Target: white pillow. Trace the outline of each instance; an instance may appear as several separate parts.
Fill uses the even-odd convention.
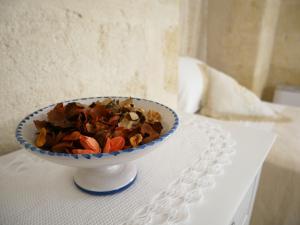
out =
[[[178,104],[180,109],[188,113],[194,113],[198,111],[200,107],[202,96],[204,92],[205,83],[204,76],[202,72],[199,67],[199,65],[204,64],[200,61],[192,58],[184,57],[180,57],[179,60],[179,79],[178,77],[179,83],[179,100]]]
[[[204,64],[199,64],[204,74],[207,76],[208,84],[207,90],[205,94],[205,98],[203,99],[200,113],[209,116],[217,118],[226,119],[268,120],[274,120],[283,119],[281,116],[266,104],[263,103],[254,93],[242,86],[238,84],[239,83],[229,76],[219,71]]]

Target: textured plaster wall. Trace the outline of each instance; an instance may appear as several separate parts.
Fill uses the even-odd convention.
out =
[[[272,100],[273,95],[276,85],[281,84],[296,85],[300,86],[300,65],[299,61],[300,57],[300,0],[283,0],[281,4],[277,27],[274,43],[274,47],[272,57],[269,74],[267,80],[266,84],[266,88],[264,89],[263,98],[268,100]]]
[[[82,1],[76,0],[53,0],[49,1],[29,0],[0,0],[0,98],[1,102],[0,119],[0,154],[19,148],[14,139],[14,130],[19,120],[34,110],[51,103],[68,99],[91,96],[112,95],[136,96],[156,100],[174,107],[176,103],[177,84],[178,16],[179,1],[170,0],[151,1],[145,0],[103,0],[99,1],[93,0]]]

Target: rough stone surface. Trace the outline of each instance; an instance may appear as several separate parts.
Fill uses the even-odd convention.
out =
[[[207,43],[208,47],[207,54],[207,62],[212,66],[232,76],[240,83],[250,89],[252,88],[253,76],[257,55],[260,29],[265,5],[265,1],[257,0],[253,0],[237,1],[233,0],[225,1],[211,0],[208,5],[208,34]]]
[[[283,0],[281,4],[277,27],[274,43],[272,58],[269,75],[267,80],[266,87],[263,94],[263,98],[267,100],[272,100],[273,94],[277,84],[281,84],[292,85],[296,85],[300,86],[300,64],[299,62],[300,56],[300,1],[299,0]]]
[[[300,55],[300,47],[299,43],[300,37],[300,0],[181,0],[181,46],[180,51],[181,55],[186,55],[198,58],[221,71],[233,77],[241,84],[252,90],[259,96],[266,100],[272,100],[273,93],[276,85],[280,84],[295,85],[300,85],[300,64],[298,63]]]
[[[138,1],[108,0],[97,1],[93,0],[82,1],[76,0],[51,1],[23,0],[10,1],[6,0],[0,0],[0,99],[2,103],[0,113],[0,154],[19,148],[14,137],[14,131],[18,121],[34,110],[52,103],[68,99],[92,96],[113,95],[134,96],[153,99],[174,107],[176,103],[177,58],[178,12],[179,2],[170,0],[152,1],[142,0]]]

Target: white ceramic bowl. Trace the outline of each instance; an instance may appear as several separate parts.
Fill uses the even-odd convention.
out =
[[[56,104],[54,104],[38,110],[25,117],[19,124],[16,130],[16,137],[19,143],[32,153],[44,159],[51,161],[55,163],[78,168],[76,173],[74,176],[74,183],[81,190],[94,195],[104,195],[117,193],[129,187],[134,181],[137,174],[137,170],[135,164],[130,162],[145,155],[152,151],[169,137],[177,129],[179,121],[177,114],[171,109],[159,103],[153,101],[137,98],[132,98],[135,106],[148,110],[150,109],[159,112],[162,117],[162,123],[163,127],[162,134],[159,138],[148,143],[137,147],[110,153],[88,154],[78,154],[56,153],[44,150],[39,148],[34,145],[37,130],[34,124],[33,120],[43,120],[47,119],[47,112],[51,110]],[[104,100],[105,98],[109,98],[123,100],[128,97],[112,97],[96,97],[77,99],[63,102],[63,103],[78,102],[85,104],[89,104],[98,100]]]

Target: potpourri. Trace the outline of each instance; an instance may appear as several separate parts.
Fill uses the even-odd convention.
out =
[[[37,120],[34,121],[35,125],[38,130],[35,145],[40,148],[54,152],[77,154],[87,154],[108,153],[138,146],[149,142],[159,137],[163,128],[161,121],[161,116],[158,112],[150,110],[146,112],[143,109],[135,107],[131,98],[121,101],[109,98],[102,101],[93,102],[91,105],[85,105],[76,102],[72,102],[67,104],[59,103],[47,114],[48,120],[41,121]]]

